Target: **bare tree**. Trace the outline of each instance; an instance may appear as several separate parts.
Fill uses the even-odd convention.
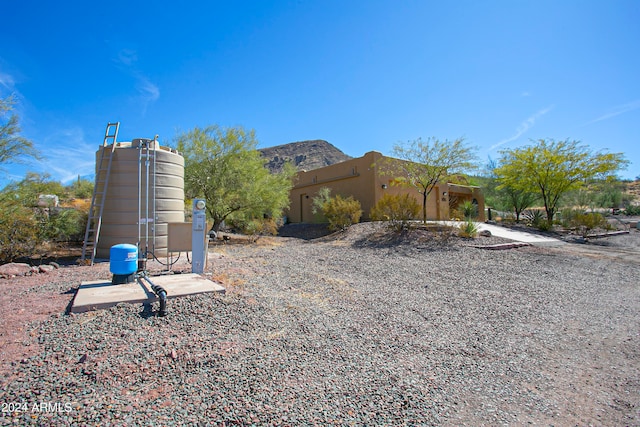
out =
[[[427,222],[427,198],[438,182],[444,181],[453,176],[475,168],[475,148],[467,146],[462,137],[452,141],[447,140],[441,141],[435,138],[430,138],[424,141],[420,138],[406,143],[396,143],[392,150],[392,157],[385,157],[379,167],[382,174],[396,176],[396,181],[402,185],[414,187],[422,194],[422,212],[423,222]]]

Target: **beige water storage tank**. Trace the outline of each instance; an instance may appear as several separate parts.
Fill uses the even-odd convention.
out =
[[[142,253],[147,248],[157,256],[166,256],[168,243],[168,223],[177,222],[184,222],[184,158],[174,150],[161,146],[152,140],[135,139],[131,142],[118,142],[114,151],[103,212],[101,229],[97,247],[96,258],[108,258],[111,246],[123,243],[138,245],[139,229],[141,234],[140,249]],[[102,150],[106,150],[103,166],[105,169],[112,144],[99,148],[96,154],[96,170],[99,164]],[[146,158],[140,159],[141,153],[144,157],[149,151],[149,209],[147,218],[147,171]],[[100,176],[96,180],[98,187],[97,191],[102,191],[104,176]],[[149,241],[145,240],[148,219]],[[143,193],[139,198],[139,187]],[[155,174],[153,163],[155,154]]]

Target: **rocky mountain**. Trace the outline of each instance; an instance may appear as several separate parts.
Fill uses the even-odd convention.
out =
[[[310,140],[308,141],[302,141],[271,147],[259,149],[263,156],[269,160],[267,164],[269,168],[272,172],[279,172],[286,162],[291,162],[299,170],[311,170],[341,162],[351,159],[352,158],[328,142],[323,140]]]
[[[640,180],[638,180],[627,183],[626,189],[627,193],[629,193],[635,196],[637,198],[635,199],[640,199]]]

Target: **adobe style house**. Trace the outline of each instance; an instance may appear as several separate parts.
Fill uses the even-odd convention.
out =
[[[408,193],[415,197],[421,207],[422,205],[422,196],[415,187],[405,187],[392,185],[394,177],[381,176],[378,167],[383,156],[380,152],[371,151],[361,157],[352,159],[314,170],[297,172],[293,188],[290,193],[290,206],[288,216],[288,221],[294,223],[309,223],[322,221],[322,217],[318,214],[312,214],[312,200],[321,188],[326,187],[331,188],[331,195],[352,196],[361,202],[363,213],[362,220],[369,220],[369,213],[372,207],[386,194],[401,194]],[[442,183],[438,183],[429,195],[427,202],[427,218],[431,220],[449,220],[456,207],[465,200],[475,201],[478,205],[478,221],[484,221],[484,197],[479,187]]]

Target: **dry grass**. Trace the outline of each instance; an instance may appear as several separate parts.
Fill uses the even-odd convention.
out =
[[[222,284],[228,294],[244,294],[246,286],[246,281],[242,279],[231,277],[226,272],[223,272],[212,275],[211,279],[215,282]]]

